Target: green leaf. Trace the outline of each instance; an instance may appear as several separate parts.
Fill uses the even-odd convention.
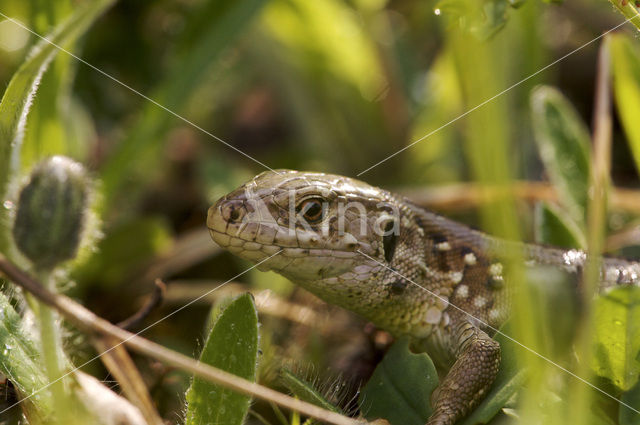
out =
[[[613,76],[613,85],[615,100],[620,119],[638,170],[640,170],[640,127],[637,122],[640,115],[640,53],[630,40],[622,33],[615,33],[609,36]]]
[[[434,8],[439,9],[442,15],[451,18],[455,18],[463,29],[467,30],[479,40],[486,40],[493,36],[503,29],[507,22],[509,17],[509,11],[511,8],[516,9],[523,5],[526,0],[483,0],[479,1],[455,0],[441,0],[436,3]]]
[[[560,200],[572,218],[582,229],[584,226],[590,170],[589,151],[590,139],[588,130],[573,107],[560,92],[553,88],[546,86],[540,86],[533,90],[531,98],[532,117],[534,128],[534,133],[540,155],[551,180],[559,195]]]
[[[430,401],[430,395],[438,384],[438,376],[432,361],[426,353],[415,354],[410,351],[408,339],[404,338],[393,344],[381,362],[376,368],[371,378],[363,388],[359,398],[359,404],[365,418],[370,420],[378,418],[385,418],[393,425],[423,425],[432,412]]]
[[[586,246],[586,239],[584,234],[580,228],[565,211],[552,204],[541,202],[535,206],[535,241],[539,243],[568,248],[579,248],[584,249]]]
[[[223,310],[209,334],[200,357],[201,362],[214,366],[251,381],[255,381],[258,353],[258,317],[253,298],[250,294],[245,294],[238,297]],[[248,410],[251,398],[211,383],[200,378],[194,378],[191,385],[186,394],[187,407],[186,420],[186,425],[222,424],[229,425],[242,424]]]
[[[638,381],[640,374],[640,364],[638,357],[640,350],[640,288],[634,287],[619,287],[598,298],[594,304],[594,313],[595,333],[594,337],[595,351],[592,366],[596,374],[609,379],[619,388],[624,391],[631,389]]]
[[[48,42],[41,40],[31,50],[26,61],[22,64],[9,83],[0,102],[0,205],[4,202],[7,192],[10,177],[19,165],[20,150],[26,119],[40,80],[48,65],[58,52],[58,48]],[[46,38],[59,46],[67,46],[79,38],[100,15],[117,0],[98,0],[79,8],[72,16],[53,30]],[[6,253],[10,243],[8,235],[0,225],[0,252]],[[0,224],[4,224],[7,220],[7,212],[6,208],[0,208]]]
[[[472,33],[480,40],[486,40],[497,33],[506,25],[507,19],[507,11],[509,7],[507,0],[487,0],[483,6],[483,19],[481,23],[471,28]]]
[[[640,425],[640,415],[622,404],[620,404],[618,417],[620,425]],[[631,406],[637,410],[640,409],[640,384],[636,384],[634,387],[622,394],[621,401],[625,404]]]
[[[91,145],[88,141],[94,139],[85,136],[92,136],[78,130],[87,126],[88,113],[74,104],[71,91],[75,72],[79,61],[67,54],[60,54],[54,59],[40,82],[37,95],[30,110],[20,155],[21,171],[27,171],[37,162],[47,156],[62,154],[78,160],[84,159]],[[32,6],[31,28],[42,35],[73,12],[72,0],[57,0],[53,2],[46,0],[35,0]],[[65,47],[71,51],[79,51],[75,46],[81,43],[75,43]]]
[[[426,353],[414,354],[409,349],[408,340],[404,338],[395,343],[378,366],[368,383],[363,387],[359,400],[361,410],[367,419],[385,418],[393,425],[424,425],[432,411],[429,397],[438,384],[438,377],[433,363]],[[464,425],[471,425],[488,422],[498,413],[521,386],[525,378],[525,371],[518,368],[513,347],[506,338],[499,334],[494,338],[501,344],[502,358],[499,372],[488,394],[470,415],[460,423]]]
[[[291,370],[284,368],[281,371],[281,378],[285,386],[298,398],[321,407],[325,409],[340,413],[340,409],[332,404],[314,388],[312,384],[295,375]]]

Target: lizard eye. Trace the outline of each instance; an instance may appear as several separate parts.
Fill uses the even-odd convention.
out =
[[[297,209],[298,213],[302,215],[308,222],[313,223],[321,221],[324,215],[324,209],[322,204],[322,200],[317,198],[312,198],[303,201],[299,205]]]

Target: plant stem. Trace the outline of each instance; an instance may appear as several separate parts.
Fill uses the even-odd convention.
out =
[[[623,0],[609,0],[615,7],[619,11],[634,25],[640,30],[640,13],[636,7],[634,0],[629,1]]]
[[[587,212],[587,235],[588,259],[583,276],[584,285],[581,318],[581,324],[576,342],[576,351],[581,361],[577,368],[577,376],[587,376],[589,372],[593,347],[592,333],[594,328],[593,307],[594,294],[597,294],[601,267],[601,257],[606,235],[607,203],[610,180],[611,145],[612,139],[612,123],[611,110],[609,37],[605,37],[599,51],[594,111],[593,145],[591,158],[592,164],[591,168],[592,172],[589,189],[590,197]],[[589,407],[593,399],[593,392],[580,383],[573,382],[568,405],[570,406],[568,419],[576,423],[587,423],[590,413]]]
[[[57,313],[44,303],[39,303],[38,314],[40,329],[41,349],[48,378],[51,384],[51,389],[54,405],[54,410],[59,413],[57,420],[61,423],[69,423],[68,419],[69,413],[69,405],[62,378],[63,374],[62,344],[59,330],[55,322]],[[55,292],[55,283],[51,276],[51,270],[39,270],[38,275],[40,280],[49,291]]]
[[[334,425],[362,425],[368,422],[351,418],[319,407],[276,391],[209,365],[201,363],[192,358],[186,356],[120,328],[110,323],[69,298],[46,289],[39,281],[34,279],[21,269],[0,255],[0,272],[16,284],[32,294],[44,304],[53,307],[72,324],[76,325],[79,329],[92,334],[107,335],[124,344],[134,351],[158,360],[175,368],[186,371],[207,380],[238,392],[271,402],[306,415]]]

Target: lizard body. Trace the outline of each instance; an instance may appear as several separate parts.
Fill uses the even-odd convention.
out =
[[[586,261],[585,252],[500,240],[419,207],[404,198],[354,179],[330,174],[281,170],[261,174],[215,203],[209,210],[207,224],[214,241],[234,254],[257,263],[273,255],[258,267],[262,270],[273,270],[325,300],[355,312],[396,336],[409,336],[414,347],[428,352],[437,363],[451,368],[432,396],[434,411],[427,425],[450,425],[466,415],[487,393],[497,373],[500,360],[500,345],[490,336],[508,317],[512,286],[505,283],[503,259],[515,253],[528,265],[556,267],[579,275]],[[601,287],[623,284],[637,284],[640,280],[640,264],[618,259],[603,259],[601,273]]]

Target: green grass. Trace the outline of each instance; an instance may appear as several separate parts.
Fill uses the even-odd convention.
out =
[[[505,189],[517,180],[548,180],[560,196],[557,202],[528,203],[511,196],[444,213],[493,234],[512,239],[597,248],[609,236],[630,231],[640,220],[634,213],[591,202],[593,102],[599,40],[528,80],[521,80],[626,19],[638,20],[632,3],[581,0],[572,5],[532,0],[446,0],[427,2],[265,0],[118,2],[102,16],[110,1],[33,0],[20,2],[0,0],[0,10],[40,33],[55,33],[56,41],[115,78],[270,167],[325,171],[355,176],[414,141],[430,136],[359,177],[387,189],[438,188],[445,184],[471,182]],[[5,90],[0,107],[0,201],[16,202],[17,189],[34,164],[50,154],[65,154],[86,165],[94,179],[93,240],[78,259],[57,269],[56,279],[89,308],[115,322],[133,314],[149,292],[153,278],[162,277],[184,291],[197,283],[208,289],[244,270],[248,265],[210,247],[211,241],[188,237],[203,231],[208,204],[265,168],[128,89],[32,36],[23,48],[12,52],[0,49],[0,79]],[[508,375],[499,389],[518,387],[518,399],[498,393],[493,404],[471,417],[489,423],[640,423],[637,415],[559,368],[575,373],[613,396],[639,408],[635,288],[588,299],[582,310],[592,320],[578,320],[578,306],[568,303],[562,277],[546,271],[541,276],[529,276],[512,257],[507,274],[517,289],[508,334],[557,365],[504,340],[508,361],[520,364],[529,376],[524,386],[519,375]],[[362,343],[360,356],[344,356],[345,338],[366,342],[361,322],[349,315],[339,316],[342,325],[328,332],[266,313],[260,314],[263,358],[259,356],[258,381],[287,392],[274,369],[290,360],[341,374],[343,382],[367,381],[382,354]],[[635,27],[630,23],[609,38],[615,102],[611,186],[638,187],[637,166],[640,162],[640,48]],[[210,306],[191,307],[150,329],[145,335],[183,353],[198,353]],[[154,384],[152,395],[163,418],[181,417],[189,375],[155,368],[138,359],[144,377]],[[281,300],[322,310],[278,277],[253,272],[241,279],[242,290],[272,287]],[[0,252],[29,266],[11,247],[12,210],[0,207]],[[91,357],[92,350],[83,336],[66,333],[66,353],[77,364]],[[20,374],[34,365],[14,355],[2,358],[15,383],[27,389],[44,376],[20,381]],[[259,417],[274,425],[285,417],[260,401],[246,421]],[[153,313],[159,318],[179,307],[180,294],[170,292],[165,305]],[[640,256],[640,241],[634,240],[610,255]],[[295,387],[315,400],[327,401],[300,378]],[[47,414],[51,400],[35,398],[33,404]],[[97,361],[86,369],[98,377],[106,373]],[[597,210],[606,215],[595,221],[588,218]],[[464,113],[513,87],[469,114]]]

